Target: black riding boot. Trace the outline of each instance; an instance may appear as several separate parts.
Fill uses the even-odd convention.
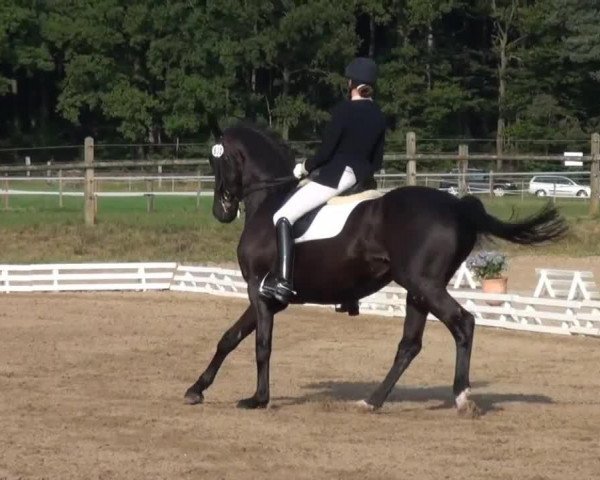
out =
[[[276,225],[276,229],[278,253],[278,269],[276,278],[270,273],[265,277],[260,287],[259,293],[264,297],[275,299],[281,303],[286,305],[295,294],[293,290],[294,241],[292,234],[292,226],[286,218],[281,218]]]

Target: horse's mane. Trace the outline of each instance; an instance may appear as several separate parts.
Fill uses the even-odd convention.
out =
[[[287,161],[292,165],[295,163],[296,152],[292,148],[278,133],[267,127],[245,120],[243,120],[230,127],[226,128],[224,133],[229,132],[233,133],[235,138],[235,132],[247,132],[259,136],[269,144],[276,152],[280,154],[283,159]]]

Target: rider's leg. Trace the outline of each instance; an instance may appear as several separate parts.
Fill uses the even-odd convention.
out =
[[[311,210],[321,205],[356,183],[356,179],[352,169],[347,168],[341,178],[337,188],[328,187],[315,182],[310,182],[299,190],[274,214],[273,221],[276,226],[278,254],[278,268],[276,281],[272,282],[270,275],[264,279],[259,290],[260,294],[264,296],[277,299],[281,303],[287,304],[294,294],[293,287],[293,265],[294,243],[292,235],[292,226],[298,219]]]
[[[273,215],[273,223],[276,225],[279,219],[286,217],[292,226],[297,220],[310,211],[318,207],[337,195],[353,186],[356,182],[356,178],[351,168],[347,167],[342,176],[336,188],[323,185],[317,182],[311,181],[307,184],[296,191],[280,209]]]

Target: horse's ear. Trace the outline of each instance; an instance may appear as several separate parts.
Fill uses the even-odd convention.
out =
[[[215,115],[213,114],[209,114],[208,117],[208,125],[211,131],[211,132],[217,141],[220,139],[223,133],[218,123],[218,121]]]

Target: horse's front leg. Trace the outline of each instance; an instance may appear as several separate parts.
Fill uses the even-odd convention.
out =
[[[254,306],[250,305],[238,320],[223,335],[218,343],[216,352],[206,370],[202,373],[198,379],[187,391],[184,398],[186,403],[191,404],[201,403],[203,400],[203,391],[209,387],[213,382],[216,375],[223,362],[229,353],[235,349],[241,342],[245,338],[256,329],[256,310]]]
[[[284,308],[278,304],[271,303],[251,293],[250,297],[255,309],[256,319],[256,342],[255,349],[257,369],[257,385],[255,394],[252,397],[238,401],[238,407],[248,409],[267,408],[270,398],[270,381],[269,377],[270,369],[270,359],[272,347],[272,337],[274,318],[274,314]]]

